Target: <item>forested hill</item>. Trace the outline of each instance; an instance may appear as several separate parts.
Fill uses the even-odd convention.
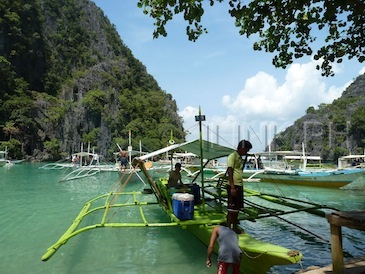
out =
[[[331,161],[336,162],[338,157],[343,155],[354,154],[363,154],[365,147],[365,74],[358,76],[355,80],[343,93],[341,97],[335,100],[330,104],[320,104],[318,108],[310,107],[307,110],[306,115],[295,121],[294,125],[288,127],[285,131],[278,134],[271,145],[276,150],[297,150],[301,151],[302,143],[306,145],[306,151],[312,155],[321,155],[325,161]]]
[[[13,158],[27,157],[40,160],[54,160],[78,151],[82,142],[94,146],[97,152],[106,157],[110,157],[117,149],[116,142],[125,148],[128,144],[128,131],[132,132],[133,147],[137,149],[137,145],[140,140],[145,148],[154,149],[167,145],[172,130],[176,141],[185,140],[185,135],[182,124],[182,118],[178,116],[176,103],[170,94],[162,91],[155,79],[147,72],[145,67],[123,43],[115,28],[93,2],[86,0],[1,0],[0,5],[0,134],[1,148],[7,146]]]

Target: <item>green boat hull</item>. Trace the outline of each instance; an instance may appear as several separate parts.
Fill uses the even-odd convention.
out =
[[[243,252],[240,271],[241,273],[250,274],[256,273],[261,274],[267,273],[272,266],[295,264],[299,262],[302,258],[302,254],[297,251],[290,250],[284,247],[260,241],[252,237],[247,233],[239,234],[239,245]],[[186,227],[190,232],[206,245],[208,246],[214,225],[191,225]],[[194,219],[199,221],[200,217],[198,210],[194,212]],[[215,247],[215,252],[218,253],[218,244]]]
[[[239,234],[239,246],[243,252],[240,272],[247,274],[265,274],[272,266],[296,264],[302,259],[302,255],[299,251],[293,250],[280,246],[258,240],[252,237],[248,233]],[[179,220],[173,212],[171,207],[165,211],[170,215],[172,221],[180,222],[180,225],[187,228],[190,232],[206,245],[207,245],[208,247],[213,228],[226,220],[226,213],[220,212],[210,208],[204,208],[201,204],[194,206],[193,220]],[[167,179],[161,178],[157,185],[159,189],[169,205],[171,205],[171,199],[166,188]],[[214,251],[218,254],[218,245],[216,244]]]
[[[213,228],[221,223],[226,221],[226,213],[220,209],[216,208],[210,204],[204,202],[203,198],[201,203],[192,206],[192,216],[186,220],[180,220],[173,212],[171,192],[167,189],[167,179],[162,179],[156,182],[149,180],[157,201],[152,202],[138,199],[143,196],[141,192],[122,192],[123,186],[120,191],[107,193],[94,198],[87,202],[71,225],[55,244],[48,248],[46,252],[42,257],[42,261],[46,261],[50,259],[62,245],[66,244],[69,239],[83,232],[98,228],[114,227],[115,228],[138,227],[174,227],[179,226],[184,229],[187,229],[207,246],[209,243]],[[272,266],[281,265],[288,265],[297,263],[303,258],[300,252],[291,250],[280,246],[268,243],[255,239],[248,234],[244,233],[239,235],[239,245],[243,252],[241,267],[241,273],[252,274],[265,274]],[[114,216],[115,210],[121,207],[139,207],[140,217],[137,222],[123,222],[123,220],[114,222],[110,222],[112,216]],[[170,218],[167,222],[153,222],[149,221],[143,209],[149,206],[154,206],[158,203],[165,211]],[[99,211],[100,221],[94,224],[85,226],[80,225],[84,217]],[[127,199],[121,199],[125,202],[119,202],[118,197],[127,195],[131,197]],[[214,252],[218,252],[218,247],[216,244]]]

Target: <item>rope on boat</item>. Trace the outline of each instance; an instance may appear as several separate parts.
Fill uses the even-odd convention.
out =
[[[169,208],[169,207],[166,201],[160,191],[158,187],[152,178],[149,174],[145,166],[141,160],[137,159],[137,163],[140,164],[141,162],[141,170],[146,177],[151,187],[151,189],[156,198],[164,207],[167,211]]]
[[[125,187],[129,182],[132,176],[136,171],[139,165],[139,163],[137,163],[137,164],[132,171],[132,172],[129,173],[127,178],[126,179],[123,183],[122,182],[126,173],[123,173],[123,174],[120,178],[115,185],[114,191],[111,192],[114,192],[121,193]],[[117,198],[118,198],[119,195],[115,195],[115,198],[112,202]],[[121,182],[122,184],[120,187]]]
[[[264,252],[257,255],[256,256],[252,256],[250,255],[242,249],[241,248],[242,253],[247,257],[250,259],[254,260],[259,258],[264,255],[270,253],[268,252]],[[294,257],[294,258],[300,255],[300,252],[297,250],[289,250],[286,254],[290,257]],[[297,261],[295,262],[302,262],[299,260]]]
[[[284,192],[281,188],[280,185],[285,185],[285,186],[298,193],[306,199],[313,203],[315,202],[308,197],[304,195],[303,194],[303,193],[297,190],[292,184],[288,183],[283,180],[280,179],[280,184],[279,183],[275,183],[271,181],[267,181],[271,184],[274,185],[275,189],[280,193],[282,197],[286,197],[285,193]],[[262,172],[255,173],[255,174],[250,176],[250,177],[248,178],[253,180],[250,182],[255,182],[253,178],[257,175],[257,174],[265,172],[264,171],[263,169]],[[260,181],[256,181],[256,185],[258,188],[261,193],[261,186]],[[270,177],[273,178],[271,174],[267,174],[269,178]],[[253,156],[256,158],[256,155]]]
[[[338,209],[324,205],[320,205],[314,202],[301,200],[299,199],[289,197],[281,196],[273,194],[269,194],[261,192],[259,192],[245,188],[245,191],[249,193],[250,196],[256,196],[265,199],[265,196],[270,197],[272,197],[283,200],[283,201],[286,200],[292,201],[299,202],[303,204],[307,204],[316,206],[318,208],[324,208],[333,210],[338,211]],[[325,214],[324,213],[319,216],[324,216]]]
[[[291,250],[287,252],[287,255],[291,257],[295,257],[300,255],[300,252],[297,250]]]
[[[270,209],[263,206],[261,206],[253,202],[245,200],[245,202],[251,205],[260,209],[269,214],[269,216],[275,217],[291,225],[301,229],[313,236],[314,236],[326,242],[327,243],[329,243],[329,241],[321,236],[314,233],[298,225],[279,216],[278,215],[275,211],[271,210]]]
[[[115,185],[114,190],[114,192],[112,189],[112,193],[122,193],[123,190],[129,182],[132,176],[138,167],[139,163],[136,163],[138,164],[134,167],[133,172],[130,172],[128,177],[127,178],[123,183],[122,182],[126,174],[127,173],[123,173],[123,174],[120,178]],[[113,206],[120,195],[121,194],[114,194],[112,199],[111,200],[106,206],[105,211],[105,215],[108,213],[109,209]],[[109,218],[107,222],[109,222],[114,216],[117,212],[116,210]],[[121,187],[118,186],[122,183]],[[118,210],[119,211],[121,208],[118,209]]]
[[[242,253],[247,257],[250,259],[257,259],[264,255],[270,253],[268,252],[264,252],[259,254],[255,256],[252,256],[250,255],[242,249],[241,248]],[[286,254],[290,257],[296,257],[300,255],[300,252],[297,250],[289,250]],[[297,262],[300,261],[299,259]]]
[[[246,252],[242,249],[241,248],[242,253],[247,257],[250,259],[257,259],[263,255],[267,254],[269,252],[264,252],[259,254],[256,256],[251,256]]]

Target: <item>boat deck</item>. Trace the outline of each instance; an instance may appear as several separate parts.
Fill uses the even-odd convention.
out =
[[[337,211],[326,215],[327,220],[330,224],[331,240],[332,244],[331,245],[332,256],[333,266],[333,272],[340,274],[344,273],[344,269],[345,269],[343,260],[342,237],[342,226],[344,226],[355,229],[365,231],[365,209],[360,211]]]
[[[365,231],[365,211],[338,211],[326,215],[326,217],[331,226],[332,250],[332,258],[333,264],[321,268],[314,266],[310,267],[297,273],[313,274],[357,274],[361,274],[365,273],[365,257],[362,257],[345,261],[343,261],[342,238],[342,234],[341,227],[344,226],[351,228]]]
[[[343,273],[346,274],[364,274],[365,272],[365,256],[358,258],[349,260],[344,262],[344,266]],[[297,272],[297,274],[303,274],[301,273],[310,274],[330,274],[334,273],[332,265],[327,265],[329,266],[322,267],[312,266],[306,269]]]

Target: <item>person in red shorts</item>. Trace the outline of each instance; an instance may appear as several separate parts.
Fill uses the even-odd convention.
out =
[[[217,274],[227,274],[230,266],[233,274],[239,274],[240,265],[242,252],[238,244],[238,237],[237,233],[232,230],[228,227],[226,223],[223,223],[213,229],[208,248],[206,264],[207,268],[211,266],[211,255],[213,251],[215,242],[218,239],[219,248],[218,253]]]

